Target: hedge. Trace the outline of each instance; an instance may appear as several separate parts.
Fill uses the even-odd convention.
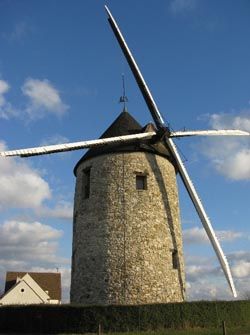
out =
[[[221,321],[226,321],[228,327],[250,325],[250,301],[217,301],[211,302],[201,301],[199,302],[191,302],[147,305],[129,306],[93,306],[71,305],[48,305],[4,306],[0,306],[0,333],[16,332],[23,333],[96,333],[100,323],[103,332],[116,332],[161,330],[169,328],[180,328],[203,327],[208,328],[221,326]]]

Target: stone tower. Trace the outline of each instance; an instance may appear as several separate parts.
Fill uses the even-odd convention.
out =
[[[138,304],[176,302],[182,302],[185,298],[185,284],[181,228],[180,223],[178,194],[176,182],[176,171],[168,152],[160,142],[152,144],[146,141],[138,143],[108,146],[89,150],[77,164],[74,171],[76,176],[76,185],[74,209],[72,267],[71,294],[71,302],[89,305],[130,304]],[[101,137],[109,137],[144,132],[149,126],[142,128],[128,112],[123,111],[110,127],[105,132]]]

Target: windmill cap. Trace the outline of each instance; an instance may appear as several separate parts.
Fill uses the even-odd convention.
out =
[[[77,163],[74,169],[74,174],[76,175],[77,168],[82,162],[94,157],[105,154],[110,154],[120,152],[145,152],[145,151],[161,155],[169,158],[169,154],[165,146],[161,145],[161,142],[151,144],[148,140],[143,140],[145,141],[126,143],[118,143],[103,147],[97,147],[89,149]],[[101,136],[100,138],[107,138],[127,135],[143,133],[143,132],[156,131],[154,125],[150,123],[143,127],[135,120],[127,110],[123,110],[120,114]]]

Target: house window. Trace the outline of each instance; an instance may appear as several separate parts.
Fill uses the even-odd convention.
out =
[[[137,175],[136,176],[136,189],[139,190],[146,190],[147,188],[147,177],[148,176],[139,174]]]
[[[90,168],[83,170],[83,189],[84,197],[85,199],[89,198],[90,194]]]
[[[172,263],[173,269],[178,269],[178,254],[177,250],[173,250],[172,253]]]

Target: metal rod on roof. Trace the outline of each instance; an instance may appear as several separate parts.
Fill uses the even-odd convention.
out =
[[[122,77],[123,93],[124,94],[120,97],[119,102],[124,104],[124,112],[126,109],[126,102],[128,102],[128,99],[126,95],[125,86],[125,77],[123,72]]]

